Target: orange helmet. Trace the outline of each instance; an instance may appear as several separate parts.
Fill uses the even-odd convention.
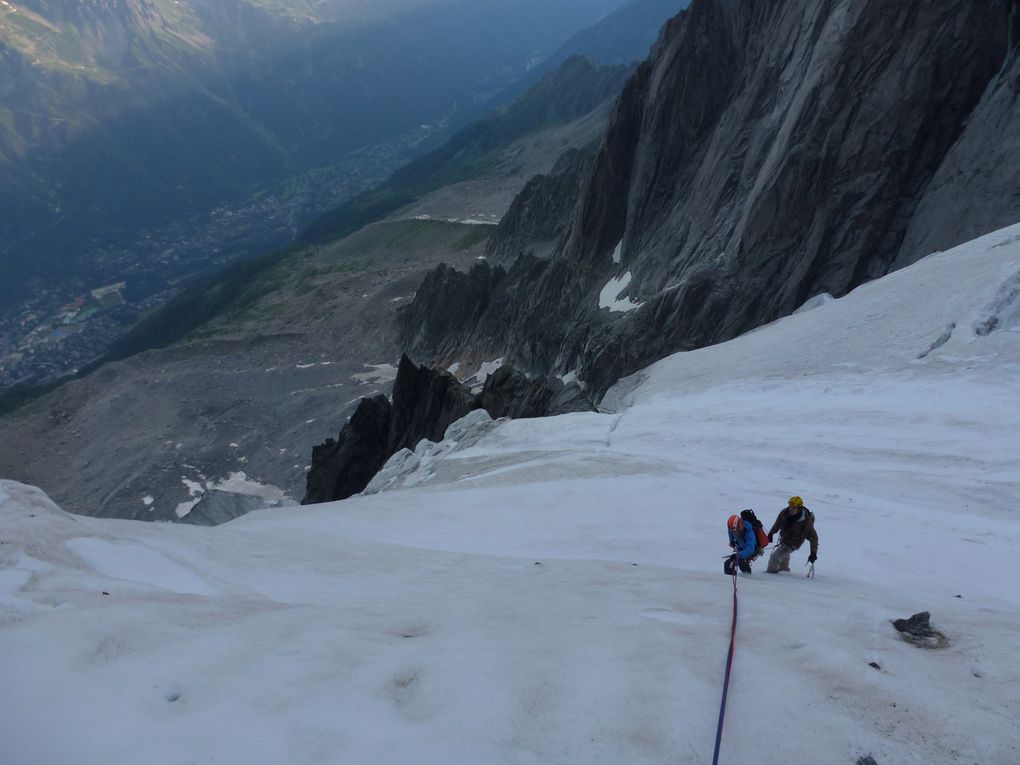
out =
[[[743,522],[740,516],[736,515],[731,515],[728,520],[727,524],[729,531],[736,533],[740,531],[743,526]]]

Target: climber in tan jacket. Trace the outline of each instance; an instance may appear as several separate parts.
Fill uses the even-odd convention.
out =
[[[815,515],[805,506],[800,496],[794,496],[789,499],[788,506],[781,511],[768,534],[769,542],[772,542],[776,532],[780,537],[779,544],[773,549],[767,567],[768,573],[777,573],[781,571],[789,571],[790,554],[801,547],[806,539],[810,542],[810,553],[808,561],[813,564],[817,558],[818,538],[814,526]]]

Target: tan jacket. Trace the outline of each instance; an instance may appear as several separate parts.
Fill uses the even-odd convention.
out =
[[[811,555],[817,557],[818,539],[814,526],[814,515],[808,508],[802,507],[796,515],[791,516],[788,512],[788,508],[784,508],[779,514],[769,533],[770,539],[778,532],[780,536],[780,542],[794,550],[799,549],[807,538],[810,542]]]

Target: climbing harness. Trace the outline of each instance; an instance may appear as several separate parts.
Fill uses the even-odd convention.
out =
[[[733,610],[730,642],[726,665],[724,682],[714,750],[713,765],[718,765],[722,732],[730,677],[734,652],[735,634],[737,619],[737,568],[734,564],[733,571]]]

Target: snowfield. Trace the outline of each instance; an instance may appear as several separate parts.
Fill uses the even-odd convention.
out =
[[[735,657],[720,762],[835,765],[871,755],[879,765],[1020,762],[1020,592],[1015,579],[1020,520],[1020,226],[1002,230],[724,344],[671,357],[620,383],[606,400],[607,412],[495,423],[470,445],[447,442],[419,461],[414,486],[317,506],[256,512],[215,529],[68,516],[35,488],[0,480],[0,737],[5,765],[366,763],[710,763],[731,623],[732,580],[722,574],[726,517],[751,506],[767,525],[793,493],[816,513],[820,544],[816,579],[804,578],[806,547],[793,556],[791,573],[741,576]],[[951,642],[944,651],[921,650],[901,640],[889,621],[924,610]]]

